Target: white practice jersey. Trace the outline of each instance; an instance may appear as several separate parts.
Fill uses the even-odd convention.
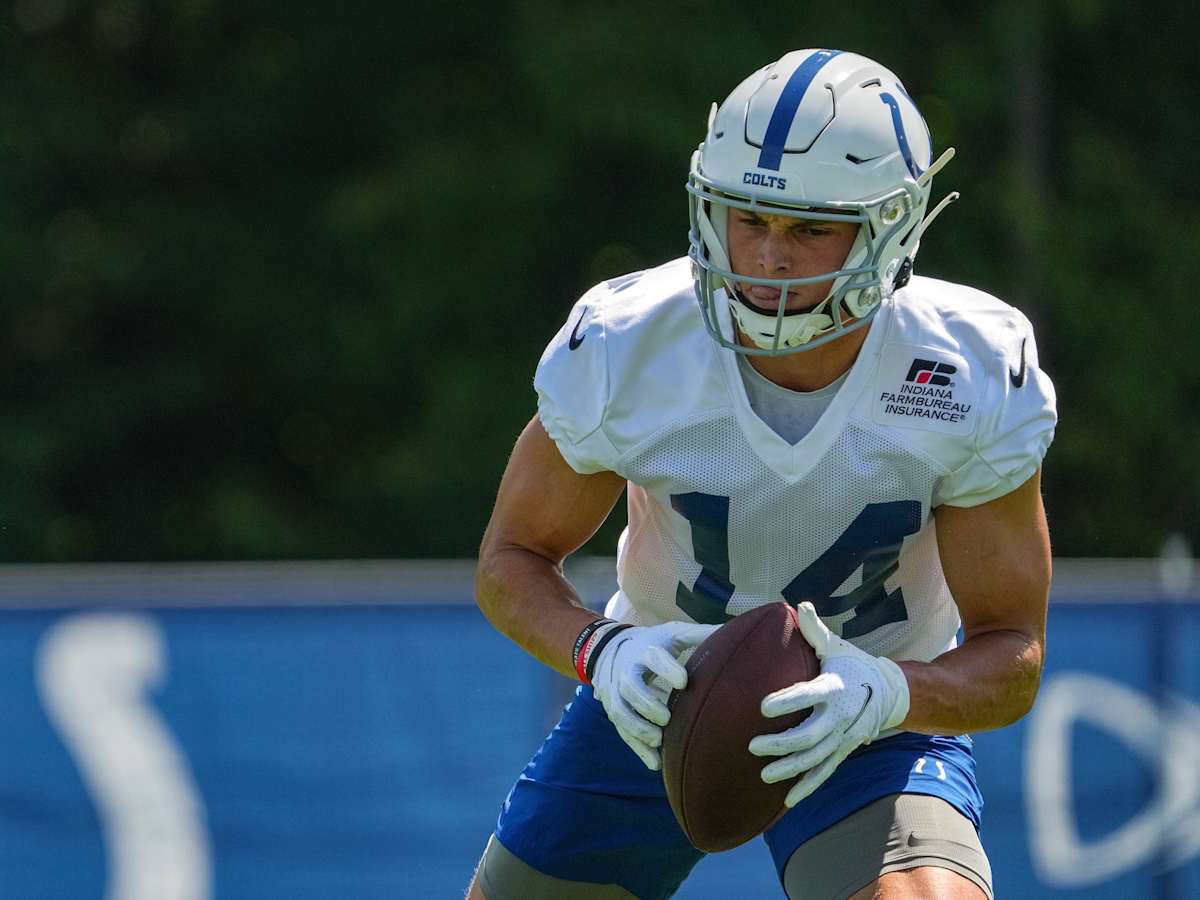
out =
[[[535,380],[541,422],[569,464],[581,474],[610,470],[628,479],[629,524],[618,545],[618,592],[608,604],[607,616],[641,625],[676,620],[718,623],[767,602],[811,600],[828,627],[871,654],[928,661],[953,646],[960,621],[940,565],[931,511],[941,504],[970,507],[1004,495],[1034,475],[1051,441],[1056,420],[1054,386],[1040,369],[1030,322],[1018,311],[987,294],[959,285],[917,276],[881,306],[852,370],[812,430],[792,446],[752,412],[734,352],[719,348],[703,327],[686,258],[599,285],[583,296],[541,358]],[[722,329],[732,334],[726,307]]]

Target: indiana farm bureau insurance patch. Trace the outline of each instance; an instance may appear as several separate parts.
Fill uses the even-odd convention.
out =
[[[963,436],[972,433],[978,420],[977,393],[969,367],[963,357],[930,348],[905,345],[892,345],[885,349],[876,382],[873,403],[873,418],[878,424],[938,431]]]

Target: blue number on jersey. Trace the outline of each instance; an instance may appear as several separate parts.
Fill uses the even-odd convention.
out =
[[[817,559],[783,589],[782,595],[792,606],[809,599],[821,617],[831,617],[854,609],[855,615],[842,624],[842,637],[857,637],[889,623],[908,619],[901,588],[888,592],[884,582],[896,571],[903,539],[921,529],[921,505],[913,500],[867,504],[841,536]],[[699,623],[720,624],[732,618],[725,609],[734,589],[731,580],[728,547],[729,498],[700,493],[671,495],[672,507],[692,525],[694,557],[703,569],[692,588],[679,583],[676,599],[678,607]],[[830,593],[862,566],[862,584],[846,594],[834,597]]]
[[[728,545],[729,498],[697,492],[671,495],[671,506],[692,525],[694,557],[702,566],[702,570],[691,590],[682,583],[677,586],[676,605],[699,623],[718,624],[733,618],[726,611],[726,605],[735,590],[730,580]]]

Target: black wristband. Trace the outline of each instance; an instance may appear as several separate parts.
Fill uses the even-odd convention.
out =
[[[581,653],[586,645],[589,638],[600,628],[615,621],[604,617],[601,617],[589,623],[580,633],[576,639],[572,653],[572,665],[579,671],[579,658]]]
[[[591,648],[585,663],[585,677],[586,683],[591,684],[595,666],[601,651],[616,635],[625,630],[634,627],[630,624],[622,623],[606,631],[598,640],[595,647]]]

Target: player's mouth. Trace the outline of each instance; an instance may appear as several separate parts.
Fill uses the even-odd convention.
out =
[[[773,315],[778,312],[780,300],[782,293],[780,289],[764,285],[749,285],[742,287],[739,291],[742,301],[753,310],[762,314]],[[808,311],[815,307],[815,303],[807,302],[800,298],[798,291],[789,292],[787,304],[787,314]]]
[[[752,309],[762,314],[775,314],[779,308],[780,298],[782,293],[780,289],[762,285],[741,285],[739,291],[742,301]],[[794,295],[789,297],[789,302],[794,302]]]
[[[781,290],[767,285],[750,285],[742,292],[756,303],[763,306],[773,306],[777,307],[781,294]]]

